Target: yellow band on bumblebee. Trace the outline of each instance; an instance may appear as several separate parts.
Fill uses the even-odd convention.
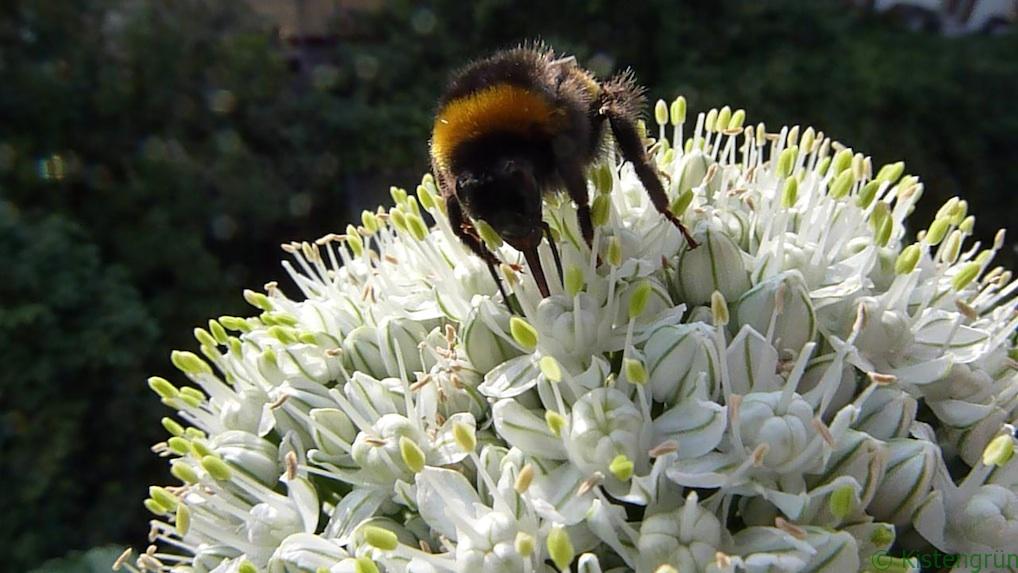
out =
[[[437,165],[444,169],[448,168],[449,158],[458,145],[487,133],[499,132],[526,135],[537,133],[551,134],[562,121],[562,114],[541,94],[527,88],[503,83],[492,86],[451,101],[441,109],[435,121],[431,143],[431,154]]]

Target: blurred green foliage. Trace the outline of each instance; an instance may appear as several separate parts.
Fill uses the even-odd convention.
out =
[[[139,477],[139,468],[144,464],[145,442],[155,438],[151,420],[144,416],[152,399],[142,383],[142,358],[149,354],[156,331],[152,317],[122,268],[103,266],[98,249],[80,228],[59,215],[24,216],[9,204],[0,202],[0,260],[4,261],[4,280],[0,282],[0,383],[0,400],[4,405],[0,422],[0,473],[3,477],[4,495],[0,496],[0,538],[4,557],[22,566],[10,570],[22,570],[41,561],[40,557],[74,546],[87,546],[108,541],[111,534],[125,535],[125,513],[145,491],[144,484],[124,480]]]
[[[6,257],[0,291],[0,476],[5,482],[0,550],[13,570],[22,570],[69,550],[109,541],[142,545],[146,529],[141,501],[148,483],[167,481],[166,469],[146,447],[159,438],[158,418],[165,413],[143,384],[146,374],[168,374],[170,348],[191,347],[190,330],[209,316],[243,312],[239,291],[279,277],[277,243],[340,230],[357,210],[379,203],[390,183],[411,188],[427,165],[426,144],[434,102],[450,69],[491,50],[538,36],[603,75],[631,66],[655,98],[686,94],[692,111],[725,104],[748,109],[750,122],[811,124],[882,163],[903,159],[928,185],[918,223],[949,196],[967,197],[977,218],[977,233],[986,239],[1018,213],[1010,191],[1018,186],[1018,62],[1018,35],[952,38],[912,32],[834,1],[689,0],[684,2],[485,0],[386,1],[370,11],[341,10],[330,42],[286,45],[242,2],[131,0],[11,0],[0,7],[0,256]]]
[[[34,569],[29,573],[109,573],[122,550],[115,547],[98,547],[84,552],[75,551],[65,557],[51,560],[46,562],[40,567]]]

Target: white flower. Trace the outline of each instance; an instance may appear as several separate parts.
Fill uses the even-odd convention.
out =
[[[599,213],[591,251],[583,241],[573,202],[550,195],[544,211],[563,262],[560,278],[547,244],[540,249],[552,295],[542,298],[520,254],[505,244],[496,249],[509,302],[503,300],[486,267],[454,236],[435,182],[427,175],[414,196],[393,188],[393,207],[363,214],[362,225],[311,243],[288,243],[285,267],[297,290],[288,296],[274,283],[264,293],[244,292],[258,316],[218,318],[195,332],[201,354],[174,352],[172,361],[190,381],[185,387],[154,377],[149,385],[177,415],[163,420],[170,437],[155,446],[180,484],[150,489],[153,546],[129,568],[223,573],[544,571],[855,571],[879,553],[902,547],[946,551],[1013,551],[1018,528],[1018,467],[1013,458],[1013,423],[1018,416],[1017,281],[990,261],[1003,245],[1002,235],[988,248],[966,244],[972,230],[963,201],[950,200],[913,244],[906,243],[906,217],[922,193],[922,184],[896,164],[874,171],[870,159],[810,128],[742,128],[742,111],[711,110],[684,132],[684,100],[675,102],[674,132],[661,127],[652,158],[669,179],[669,200],[701,245],[689,250],[676,228],[655,210],[630,166],[610,162],[592,169],[591,202]]]

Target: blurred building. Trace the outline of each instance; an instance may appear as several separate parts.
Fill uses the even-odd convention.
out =
[[[1013,28],[1018,19],[1018,0],[851,0],[854,4],[867,8],[879,13],[886,13],[897,17],[911,28],[938,32],[948,35],[957,35],[979,33],[1003,33]]]
[[[342,37],[349,34],[346,24],[352,21],[350,15],[357,12],[374,10],[380,8],[384,0],[247,0],[252,9],[273,25],[278,36],[286,48],[286,56],[295,72],[305,74],[319,64],[327,62],[329,49]]]
[[[337,19],[350,12],[375,9],[381,6],[383,0],[248,0],[249,5],[257,12],[276,25],[280,37],[289,41],[311,40],[328,38],[331,34],[331,24]]]

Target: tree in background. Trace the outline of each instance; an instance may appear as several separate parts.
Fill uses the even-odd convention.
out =
[[[4,262],[4,278],[0,285],[0,351],[0,472],[4,481],[4,495],[0,497],[2,551],[13,570],[23,570],[42,561],[39,557],[136,534],[137,518],[130,510],[144,491],[144,482],[132,481],[142,477],[141,466],[148,462],[134,453],[158,436],[144,425],[151,398],[143,384],[140,358],[149,354],[156,331],[153,320],[122,268],[104,266],[97,250],[80,228],[58,215],[39,217],[21,215],[12,205],[0,201],[0,257]]]

